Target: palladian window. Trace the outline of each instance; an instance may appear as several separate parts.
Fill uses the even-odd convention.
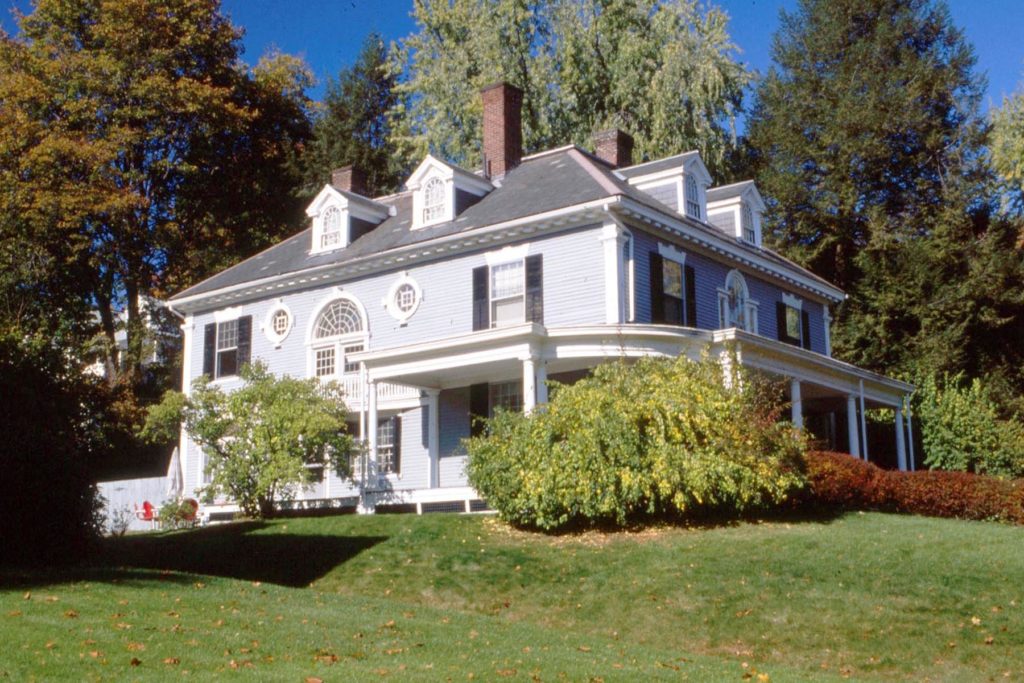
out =
[[[316,321],[313,334],[313,374],[317,377],[331,378],[343,374],[353,374],[358,372],[359,365],[349,360],[348,355],[364,350],[364,337],[365,333],[362,316],[355,303],[347,299],[337,299],[324,308]]]
[[[757,333],[758,329],[757,312],[757,302],[750,299],[749,292],[744,278],[739,272],[734,270],[729,273],[726,279],[725,289],[719,291],[719,315],[721,328],[729,328],[734,327],[748,332]]]

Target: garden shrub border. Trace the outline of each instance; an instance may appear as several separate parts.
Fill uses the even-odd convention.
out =
[[[805,492],[805,502],[822,507],[862,510],[876,510],[948,518],[979,520],[996,520],[1024,525],[1024,479],[1008,479],[969,473],[932,470],[908,472],[886,470],[844,453],[813,451],[806,453],[808,486]]]

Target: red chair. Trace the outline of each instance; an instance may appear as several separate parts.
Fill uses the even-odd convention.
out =
[[[197,520],[197,516],[199,508],[199,504],[196,500],[190,498],[183,501],[192,509],[184,515],[184,519],[188,524],[190,526],[195,526]]]
[[[135,514],[136,518],[142,521],[150,522],[154,526],[156,525],[158,513],[152,503],[147,500],[144,501],[141,511],[137,505],[135,505]]]

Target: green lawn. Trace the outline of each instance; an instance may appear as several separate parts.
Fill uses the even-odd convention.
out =
[[[831,519],[779,521],[702,529],[662,528],[633,533],[544,536],[511,530],[492,517],[443,515],[309,518],[111,540],[96,567],[64,574],[0,575],[0,678],[99,680],[152,679],[256,673],[263,679],[363,680],[381,677],[465,680],[585,680],[589,679],[794,680],[851,678],[882,680],[1019,680],[1024,670],[1024,529],[1000,525],[872,514],[853,514]]]

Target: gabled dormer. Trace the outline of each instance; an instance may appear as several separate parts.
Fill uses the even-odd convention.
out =
[[[753,181],[748,180],[733,184],[709,189],[707,193],[708,222],[724,232],[753,245],[762,246],[762,216],[766,208],[764,202]]]
[[[350,191],[341,190],[328,183],[320,192],[306,210],[307,215],[312,219],[312,239],[309,253],[315,254],[344,248],[385,220],[392,211],[391,207]]]
[[[419,229],[454,220],[461,212],[476,202],[493,189],[493,185],[487,180],[458,167],[441,161],[429,154],[412,174],[406,183],[406,188],[413,193],[413,212],[412,229]]]
[[[634,186],[682,214],[700,221],[707,221],[707,203],[706,192],[712,181],[711,177],[698,152],[693,151],[621,169],[615,173]]]

